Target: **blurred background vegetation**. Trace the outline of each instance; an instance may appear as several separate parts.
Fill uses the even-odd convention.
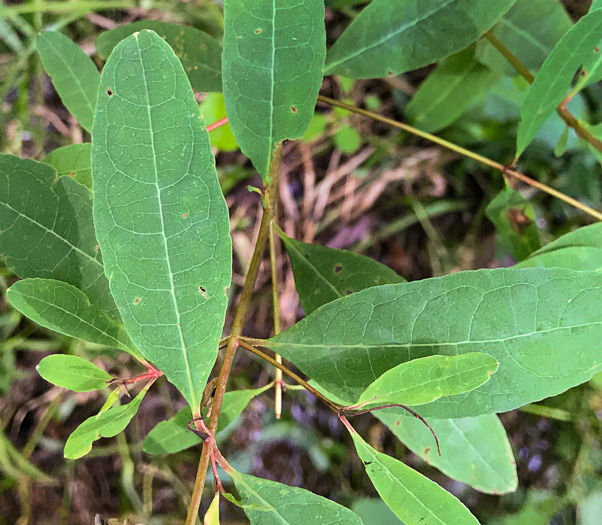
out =
[[[304,241],[353,250],[379,260],[410,281],[461,270],[513,265],[517,254],[495,230],[495,210],[485,210],[505,186],[503,176],[473,161],[366,118],[320,104],[303,140],[284,144],[278,224],[291,236]],[[81,422],[98,411],[104,401],[103,392],[75,394],[50,385],[38,376],[35,366],[48,353],[70,353],[91,360],[117,377],[139,374],[128,355],[51,333],[22,318],[6,301],[3,293],[17,278],[0,265],[0,524],[86,524],[110,518],[145,524],[180,523],[185,515],[200,451],[197,447],[171,456],[153,458],[142,452],[143,437],[160,421],[170,417],[186,403],[164,379],[150,391],[132,425],[117,438],[100,440],[88,456],[75,462],[64,460],[62,451],[66,438]],[[358,429],[379,449],[395,455],[457,495],[484,524],[602,524],[602,376],[546,402],[545,406],[510,412],[501,416],[513,446],[520,481],[517,492],[503,496],[486,495],[449,479],[405,449],[384,426],[368,415],[356,420]],[[35,52],[34,35],[45,29],[60,29],[98,62],[94,41],[101,32],[137,20],[160,20],[191,25],[219,38],[224,24],[220,0],[29,1],[4,3],[0,10],[0,151],[40,160],[58,147],[91,140],[61,103]],[[400,523],[379,501],[337,417],[303,390],[286,390],[282,420],[275,420],[270,390],[252,401],[242,416],[220,436],[224,453],[239,470],[305,488],[349,506],[365,517],[366,524]],[[512,162],[520,105],[527,84],[518,77],[496,75],[485,92],[463,95],[459,111],[448,99],[438,106],[433,102],[442,85],[420,88],[435,66],[393,78],[361,81],[326,77],[321,93],[434,132],[444,138],[503,163]],[[601,207],[600,163],[555,115],[546,123],[517,169],[595,208]],[[246,186],[261,184],[226,125],[210,134],[220,177],[231,213],[235,272],[231,294],[235,301],[249,263],[260,215],[258,199]],[[581,212],[527,186],[512,186],[532,204],[534,248],[593,220]],[[264,262],[246,332],[256,337],[270,337],[272,328],[269,264]],[[283,329],[303,317],[286,254],[278,255]],[[239,351],[229,389],[266,385],[273,373],[251,356]],[[331,44],[366,2],[351,0],[326,0],[327,34]],[[602,87],[599,82],[586,89],[568,106],[575,115],[591,122],[602,122]],[[222,94],[196,94],[207,124],[225,117]],[[563,0],[566,16],[576,21],[589,9],[590,0]],[[241,510],[229,504],[222,504],[223,524],[247,523]],[[476,50],[494,70],[500,58],[493,48]],[[544,27],[552,45],[567,27]],[[454,64],[448,64],[447,79],[454,79]]]

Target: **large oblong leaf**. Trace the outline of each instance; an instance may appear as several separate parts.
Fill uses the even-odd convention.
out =
[[[282,232],[278,232],[285,245],[291,262],[297,291],[304,311],[309,314],[322,305],[349,294],[372,286],[405,282],[403,278],[386,266],[368,257],[344,250],[330,248],[298,241],[287,236]]]
[[[45,32],[36,37],[36,46],[46,71],[51,77],[56,90],[66,107],[77,119],[84,129],[91,131],[93,122],[100,75],[94,63],[81,49],[78,45],[59,32]]]
[[[202,391],[215,360],[224,320],[231,275],[231,246],[227,208],[218,181],[208,135],[201,118],[190,84],[178,59],[167,43],[153,31],[146,30],[126,38],[115,48],[103,71],[93,132],[92,161],[94,193],[94,223],[112,293],[130,336],[143,355],[157,367],[183,394],[194,414],[198,413]]]
[[[579,20],[558,42],[546,59],[529,90],[521,109],[521,119],[518,129],[516,157],[520,156],[533,139],[540,128],[566,95],[572,79],[578,68],[592,55],[592,51],[599,42],[602,34],[602,8],[590,12]]]
[[[221,59],[222,48],[220,42],[201,30],[188,26],[160,21],[144,20],[120,26],[109,31],[102,32],[96,42],[98,54],[106,60],[116,45],[122,40],[135,32],[150,29],[158,33],[172,48],[180,60],[193,88],[198,91],[207,92],[220,92],[222,88]]]
[[[112,379],[112,376],[97,366],[77,356],[57,354],[48,356],[41,360],[36,369],[41,376],[48,381],[58,386],[78,392],[85,392],[97,390],[107,387],[107,381]]]
[[[525,267],[567,268],[577,270],[602,272],[602,223],[597,223],[592,225],[579,228],[556,239],[538,250],[526,259],[520,262],[518,266]]]
[[[405,417],[400,409],[373,411],[374,416],[382,422],[413,452],[431,465],[437,468],[449,477],[468,484],[479,491],[494,494],[504,494],[515,490],[518,482],[515,464],[511,446],[503,426],[496,415],[490,414],[468,418],[446,419],[429,419],[429,423],[439,438],[441,449],[441,457],[437,453],[432,433],[423,423],[414,417]]]
[[[268,341],[266,345],[293,363],[323,387],[352,404],[367,386],[389,369],[403,362],[430,355],[456,355],[476,351],[490,354],[500,362],[499,369],[486,384],[469,393],[439,400],[422,408],[421,414],[436,417],[465,417],[509,410],[558,393],[588,380],[602,365],[598,342],[602,335],[602,320],[598,306],[602,300],[602,274],[559,269],[511,269],[462,272],[442,277],[407,283],[370,288],[324,305],[302,321]]]
[[[488,381],[498,367],[498,363],[495,358],[487,354],[473,352],[456,356],[435,355],[412,360],[401,364],[387,371],[367,387],[358,400],[358,404],[367,403],[375,403],[382,404],[393,403],[409,405],[420,405],[429,403],[444,396],[452,396],[473,390]]]
[[[424,0],[418,1],[396,0],[373,0],[353,21],[329,51],[325,68],[326,74],[337,74],[353,78],[382,78],[426,66],[451,55],[467,47],[495,24],[510,8],[516,0],[498,0],[494,2],[484,2],[480,0]]]
[[[68,283],[83,291],[92,302],[112,317],[118,320],[118,313],[110,293],[94,231],[91,194],[89,190],[69,177],[59,177],[54,169],[49,165],[10,155],[0,155],[0,253],[9,268],[21,278],[39,278],[54,279]]]
[[[88,297],[82,291],[71,285],[58,280],[32,278],[18,281],[8,289],[7,296],[12,305],[29,318],[40,325],[60,333],[94,343],[122,349],[144,362],[144,358],[132,343],[122,324],[111,318],[95,304],[91,303]]]
[[[225,19],[224,48],[222,57],[223,85],[227,113],[231,129],[243,153],[250,158],[264,181],[269,180],[269,172],[276,146],[285,139],[293,139],[301,137],[310,123],[323,77],[322,71],[325,54],[324,4],[322,0],[275,0],[268,2],[247,2],[243,0],[230,0],[225,3]]]
[[[228,472],[238,491],[246,513],[252,525],[298,525],[308,523],[313,523],[323,525],[362,525],[361,519],[352,511],[336,503],[302,488],[294,487],[244,474],[232,470]]]

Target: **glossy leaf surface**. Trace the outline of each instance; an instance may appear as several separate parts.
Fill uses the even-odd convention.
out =
[[[498,367],[498,363],[495,358],[487,354],[473,352],[456,356],[435,355],[412,360],[390,369],[369,385],[359,398],[358,404],[367,402],[381,404],[395,403],[409,405],[421,405],[429,403],[444,396],[451,396],[473,390],[488,381]]]
[[[194,411],[198,410],[202,391],[215,360],[224,320],[231,275],[231,247],[228,212],[218,181],[208,136],[187,78],[178,59],[162,38],[152,31],[143,31],[127,38],[115,48],[103,71],[98,107],[93,133],[92,161],[94,190],[94,222],[112,292],[130,336],[140,350],[182,393]]]
[[[519,262],[541,247],[535,215],[531,203],[527,200],[517,191],[506,185],[504,189],[493,199],[486,209],[486,214],[495,226],[500,244]]]
[[[322,386],[352,404],[367,386],[389,369],[401,363],[430,355],[457,355],[475,351],[489,354],[501,362],[498,371],[480,388],[447,400],[443,398],[421,409],[421,414],[436,417],[465,417],[509,410],[533,401],[557,394],[590,378],[602,365],[596,342],[602,335],[602,323],[597,306],[602,299],[602,278],[599,274],[558,269],[499,269],[462,272],[442,277],[407,283],[370,288],[329,303],[295,325],[267,342],[267,346],[278,352]]]
[[[521,120],[519,124],[517,142],[517,157],[521,155],[524,150],[534,138],[537,132],[557,106],[567,94],[571,81],[578,68],[590,57],[602,34],[602,9],[597,9],[582,17],[561,39],[548,56],[530,88],[526,99],[521,109]]]
[[[90,189],[92,188],[91,175],[91,143],[84,143],[82,144],[74,144],[62,147],[55,150],[48,154],[44,159],[44,163],[48,164],[56,169],[58,177],[68,176]]]
[[[291,238],[283,233],[279,234],[283,241],[291,262],[297,291],[305,313],[309,314],[322,305],[359,290],[378,285],[405,282],[403,278],[386,266],[370,258],[349,251],[301,242]]]
[[[67,37],[58,32],[45,32],[38,35],[36,39],[36,46],[46,71],[50,76],[57,92],[66,107],[77,119],[84,129],[91,131],[93,122],[100,76],[94,62],[83,52],[81,48]]]
[[[433,436],[427,427],[419,420],[402,414],[402,409],[385,409],[372,413],[382,422],[413,452],[431,465],[437,468],[450,477],[467,484],[482,492],[494,494],[502,494],[514,491],[517,486],[517,473],[511,446],[503,426],[496,415],[491,414],[470,418],[446,419],[429,419],[429,423],[439,438],[442,456],[438,455]]]
[[[29,318],[40,325],[60,333],[86,341],[111,347],[116,347],[130,353],[139,360],[144,361],[142,356],[131,342],[122,324],[108,317],[106,313],[95,304],[91,303],[88,297],[80,290],[64,282],[55,280],[30,278],[19,281],[12,285],[7,292],[7,296],[12,305]]]
[[[547,56],[561,37],[571,28],[572,22],[561,3],[557,0],[517,0],[508,12],[500,19],[498,24],[491,30],[494,35],[507,48],[529,69],[534,73],[540,68]],[[477,44],[477,50],[476,57],[482,64],[491,69],[509,75],[517,75],[516,70],[487,39],[483,38]]]
[[[493,3],[476,0],[423,0],[419,2],[403,0],[373,0],[353,21],[329,51],[325,68],[326,74],[336,74],[353,78],[383,78],[426,66],[460,51],[475,41],[490,28],[506,13],[516,0],[499,0]]]
[[[222,50],[221,43],[206,33],[193,27],[159,21],[145,20],[121,26],[101,33],[96,41],[98,53],[106,60],[116,45],[122,40],[136,32],[148,29],[155,31],[168,43],[180,60],[193,88],[197,91],[218,92],[222,90],[221,56]]]
[[[592,225],[579,228],[556,239],[534,253],[518,265],[521,267],[566,268],[585,271],[602,271],[602,223],[597,223]]]
[[[143,448],[146,453],[153,455],[175,453],[195,445],[202,441],[198,436],[186,428],[187,423],[192,419],[192,413],[189,407],[185,407],[169,420],[158,423],[145,438]],[[253,398],[272,386],[268,385],[262,388],[225,392],[217,430],[217,434],[235,420],[243,411]]]
[[[452,523],[456,525],[478,525],[478,521],[458,499],[435,483],[412,469],[400,461],[373,449],[355,431],[351,433],[357,452],[364,464],[367,472],[374,486],[385,503],[404,523],[413,524],[423,523],[447,525]]]
[[[416,126],[422,130],[429,132],[435,132],[451,124],[458,118],[483,94],[490,88],[500,76],[474,59],[474,47],[470,47],[444,60],[428,77],[421,85],[405,109],[407,116],[411,118]]]
[[[103,437],[113,437],[124,430],[136,413],[150,385],[150,382],[144,388],[136,397],[127,404],[111,408],[97,415],[86,419],[69,437],[65,445],[64,456],[69,459],[78,459],[86,455],[91,451],[93,442]]]
[[[71,355],[62,355],[58,354],[48,356],[41,360],[36,369],[41,376],[47,381],[60,387],[69,389],[78,392],[85,392],[97,390],[107,387],[107,381],[112,379],[112,376],[97,366],[79,357]]]
[[[336,503],[302,488],[293,487],[280,483],[240,473],[235,471],[228,472],[240,495],[240,499],[245,506],[244,510],[252,525],[298,525],[302,523],[314,523],[324,525],[362,525],[361,519],[350,510]]]
[[[72,285],[84,292],[92,302],[112,317],[118,320],[118,314],[109,289],[93,227],[91,194],[89,190],[68,177],[58,177],[54,168],[45,164],[9,155],[0,155],[0,252],[8,267],[21,278],[43,278],[60,280]]]
[[[322,82],[325,50],[324,3],[320,0],[275,0],[271,2],[246,2],[242,0],[229,0],[225,5],[225,26],[223,60],[223,85],[226,108],[231,129],[243,153],[250,158],[263,180],[267,181],[276,146],[285,139],[293,139],[301,137],[307,128],[313,115],[319,89]]]

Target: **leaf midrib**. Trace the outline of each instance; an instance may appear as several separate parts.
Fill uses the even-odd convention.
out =
[[[157,192],[157,200],[159,208],[159,214],[161,225],[161,235],[163,243],[170,283],[170,292],[176,316],[177,326],[181,349],[186,371],[190,393],[193,404],[193,411],[199,405],[192,378],[192,374],[181,324],[181,316],[176,295],[174,282],[166,236],[160,186],[158,168],[156,160],[157,159],[150,106],[150,99],[146,71],[142,57],[142,51],[136,34],[136,41],[139,52],[139,59],[144,80],[144,86],[146,98],[146,105],[152,154],[153,154],[153,163],[155,178],[155,185]]]

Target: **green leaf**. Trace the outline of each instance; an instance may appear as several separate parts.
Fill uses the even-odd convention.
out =
[[[392,512],[380,498],[364,498],[362,499],[356,500],[351,504],[351,509],[359,515],[364,524],[373,523],[377,523],[380,525],[404,525]]]
[[[80,290],[69,284],[57,280],[32,278],[19,281],[12,285],[7,292],[7,296],[12,305],[29,318],[40,325],[60,333],[86,341],[111,347],[116,347],[124,350],[144,363],[144,358],[131,342],[122,324],[109,317]]]
[[[496,23],[510,8],[516,0],[499,0],[493,3],[476,0],[424,0],[420,2],[409,2],[405,0],[373,0],[353,21],[328,52],[325,69],[326,74],[336,74],[353,78],[381,78],[402,73],[429,65],[460,51],[475,41]]]
[[[54,31],[39,34],[36,39],[36,46],[45,69],[52,79],[53,85],[67,109],[75,116],[84,129],[91,131],[94,117],[99,81],[99,73],[93,61],[82,51],[80,47],[63,34]]]
[[[45,473],[40,470],[33,464],[28,461],[16,448],[11,441],[3,432],[0,427],[0,470],[7,476],[17,480],[25,478],[29,478],[45,485],[52,485],[56,484],[56,480],[50,477]]]
[[[325,53],[324,5],[322,0],[274,0],[270,2],[255,2],[251,4],[242,0],[229,0],[225,5],[225,23],[223,62],[223,86],[227,113],[232,131],[243,153],[250,158],[264,181],[269,181],[269,172],[276,146],[285,139],[293,139],[301,137],[310,123],[323,77],[322,71]]]
[[[413,452],[431,465],[437,468],[449,477],[468,484],[479,491],[498,495],[514,491],[518,482],[515,464],[510,443],[503,426],[496,415],[490,414],[471,418],[449,419],[429,419],[429,423],[439,438],[442,455],[438,456],[432,433],[421,421],[412,417],[403,417],[400,409],[373,411],[374,416],[382,422]]]
[[[441,399],[425,407],[420,414],[435,417],[465,417],[510,410],[531,402],[555,395],[588,380],[602,365],[596,342],[602,335],[602,325],[597,306],[602,300],[602,276],[595,273],[555,269],[516,269],[512,268],[462,272],[442,277],[402,284],[373,287],[329,303],[287,330],[267,341],[265,345],[279,353],[327,390],[353,404],[367,386],[392,367],[407,361],[430,355],[457,355],[476,351],[490,354],[500,362],[499,369],[487,383],[470,393]]]
[[[517,0],[508,12],[502,17],[497,25],[492,29],[492,33],[499,40],[529,69],[538,70],[556,43],[573,25],[561,2],[557,0]],[[477,44],[476,58],[483,64],[492,70],[509,75],[516,75],[516,70],[487,39],[481,39]]]
[[[58,177],[54,168],[45,164],[9,155],[0,155],[0,253],[11,270],[22,278],[41,278],[54,279],[68,283],[83,291],[93,304],[115,319],[119,319],[117,310],[110,293],[95,235],[92,217],[92,204],[90,191],[69,177]]]
[[[361,519],[350,510],[332,501],[301,488],[293,487],[280,483],[243,474],[236,471],[228,471],[238,491],[246,513],[252,525],[297,525],[305,523],[313,523],[323,525],[362,525]]]
[[[158,21],[145,20],[124,25],[100,34],[96,42],[98,53],[105,61],[119,42],[134,33],[148,29],[155,31],[169,44],[181,62],[193,88],[197,91],[204,92],[220,92],[222,88],[222,80],[221,61],[222,47],[220,42],[206,33],[193,27]]]
[[[107,386],[107,381],[112,379],[112,376],[97,366],[79,357],[71,355],[50,355],[41,360],[36,368],[39,374],[47,381],[60,387],[69,389],[76,392],[86,392],[103,389]]]
[[[367,472],[378,493],[387,505],[404,523],[413,524],[424,523],[445,525],[449,524],[460,525],[479,523],[466,507],[456,498],[438,485],[399,461],[385,454],[378,452],[368,445],[353,429],[349,428],[352,437],[359,457],[364,463]]]
[[[85,143],[83,144],[73,144],[59,148],[53,151],[45,157],[44,162],[55,168],[59,177],[68,176],[90,189],[92,188],[91,173],[91,143]]]
[[[521,120],[518,127],[517,148],[516,157],[520,156],[524,150],[534,138],[537,132],[557,106],[565,97],[575,72],[590,56],[595,46],[599,43],[602,32],[602,9],[598,9],[582,17],[561,39],[548,56],[530,88],[526,99],[521,109]]]
[[[192,418],[190,407],[185,407],[169,420],[158,423],[145,438],[143,448],[146,453],[154,455],[175,453],[195,445],[203,440],[185,427]],[[236,419],[243,411],[252,399],[273,385],[269,384],[262,388],[225,392],[217,430],[218,434]]]
[[[226,117],[225,103],[223,94],[219,93],[209,93],[200,105],[200,110],[205,122],[214,123]],[[239,148],[228,123],[216,128],[210,134],[211,145],[223,151],[233,151]]]
[[[144,396],[152,384],[151,380],[136,397],[127,404],[111,408],[97,415],[87,419],[68,437],[64,450],[64,456],[68,459],[78,459],[86,455],[91,451],[93,442],[103,437],[107,438],[115,436],[124,430],[137,412]]]
[[[203,389],[216,357],[227,305],[227,291],[231,278],[231,245],[227,207],[219,185],[208,136],[187,78],[178,59],[165,41],[154,32],[146,30],[126,38],[115,48],[103,71],[93,132],[92,165],[94,192],[94,222],[112,292],[130,336],[143,355],[157,367],[181,391],[194,413],[198,410]]]
[[[219,516],[219,509],[220,493],[216,492],[214,497],[204,517],[203,521],[203,525],[220,525]]]
[[[602,272],[602,223],[598,223],[583,227],[562,236],[535,252],[528,258],[522,261],[518,266],[522,267],[565,268],[586,271]]]
[[[541,247],[535,216],[531,203],[524,198],[519,192],[506,185],[502,191],[493,199],[486,209],[486,215],[494,224],[498,235],[498,239],[502,246],[518,261],[522,260]]]
[[[394,403],[409,405],[421,405],[430,403],[444,396],[451,396],[471,391],[487,382],[493,373],[498,369],[499,363],[492,356],[482,353],[473,352],[456,356],[434,355],[409,361],[396,366],[388,370],[366,388],[358,400],[358,404],[367,403],[387,404]]]
[[[304,311],[309,314],[322,305],[359,290],[378,285],[405,282],[403,278],[386,266],[368,257],[343,250],[305,243],[288,237],[280,230],[278,234],[283,241],[291,261],[297,291]]]
[[[423,82],[410,102],[405,109],[407,116],[422,130],[434,133],[451,124],[464,113],[468,110],[475,100],[488,91],[500,76],[474,59],[474,45],[442,61],[437,69]]]

